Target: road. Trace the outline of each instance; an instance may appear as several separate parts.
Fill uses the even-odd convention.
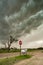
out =
[[[14,57],[19,55],[19,51],[18,53],[0,53],[0,59],[12,57],[14,56]]]
[[[35,52],[29,53],[33,55],[33,57],[29,59],[23,60],[13,65],[43,65],[43,52],[42,51],[39,51]]]
[[[13,65],[43,65],[43,51],[37,50],[39,51],[34,51],[26,53],[29,54],[33,55],[32,58],[23,60],[19,62],[18,62],[15,64]],[[6,58],[19,55],[19,52],[15,53],[0,53],[0,59],[5,58]]]

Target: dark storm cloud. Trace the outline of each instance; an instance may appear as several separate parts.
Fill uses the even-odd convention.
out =
[[[10,27],[4,20],[0,20],[0,40],[3,39],[7,39],[10,31]]]
[[[20,10],[20,8],[23,2],[27,2],[29,0],[0,0],[0,13],[2,16],[7,14],[8,15],[9,15]]]
[[[0,39],[4,39],[5,38],[6,39],[10,33],[11,34],[14,36],[19,36],[23,35],[23,34],[28,32],[29,34],[29,31],[33,28],[35,28],[41,24],[43,19],[43,0],[0,0]]]

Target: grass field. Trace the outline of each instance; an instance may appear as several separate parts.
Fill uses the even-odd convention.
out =
[[[7,49],[3,48],[1,50],[0,48],[0,53],[7,53],[18,52],[20,51],[20,49],[16,49],[18,48],[7,50],[9,49],[5,48]]]
[[[20,49],[14,48],[13,49],[11,48],[8,52],[8,48],[1,48],[0,51],[0,53],[9,53],[20,52]],[[27,51],[32,52],[32,51],[43,50],[43,48],[38,48],[36,49],[27,49]]]

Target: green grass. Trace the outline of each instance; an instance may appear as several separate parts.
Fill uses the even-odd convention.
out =
[[[0,59],[0,65],[13,65],[13,64],[22,60],[27,59],[33,57],[30,55],[22,55],[20,56],[13,57],[2,59]]]
[[[18,49],[12,49],[11,51],[11,48],[8,52],[8,49],[0,49],[0,53],[9,53],[20,52],[20,50]]]
[[[14,48],[15,49],[10,49],[8,52],[8,48],[1,48],[0,51],[0,53],[9,53],[20,52],[20,49]],[[43,50],[43,48],[38,48],[36,49],[27,49],[27,52],[35,52],[33,51]]]

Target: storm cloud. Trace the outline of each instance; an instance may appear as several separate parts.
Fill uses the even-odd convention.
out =
[[[15,37],[19,37],[27,33],[29,34],[32,29],[37,29],[38,26],[42,24],[43,24],[43,0],[0,0],[0,40],[5,39],[7,39],[10,34]]]

